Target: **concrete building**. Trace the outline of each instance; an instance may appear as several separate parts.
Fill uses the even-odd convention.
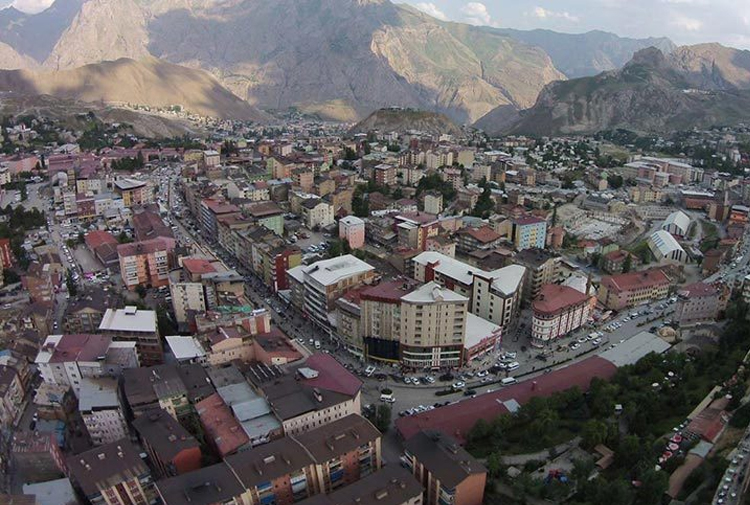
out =
[[[202,455],[199,443],[189,432],[168,413],[161,409],[154,409],[134,420],[132,424],[144,448],[149,455],[152,463],[156,468],[158,477],[170,477],[198,470],[201,466]]]
[[[44,382],[50,384],[63,385],[71,387],[76,397],[80,396],[82,380],[86,378],[119,377],[124,369],[138,368],[140,364],[135,342],[115,342],[111,336],[77,334],[75,335],[50,335],[44,341],[35,361]]]
[[[667,296],[671,282],[668,276],[660,268],[603,277],[600,284],[600,288],[597,297],[604,306],[612,310],[620,310],[643,304],[653,300],[661,299]]]
[[[324,228],[329,226],[334,223],[335,218],[333,205],[321,199],[311,198],[302,202],[301,209],[301,214],[307,228],[314,229]]]
[[[424,489],[424,505],[482,505],[487,476],[487,470],[452,438],[437,432],[427,432],[421,431],[406,441],[404,457],[406,466],[421,483]]]
[[[294,368],[287,374],[251,377],[258,382],[256,385],[271,406],[274,413],[281,422],[285,436],[300,434],[351,414],[361,414],[361,392],[362,382],[349,372],[334,358],[327,354],[313,354],[304,364]]]
[[[117,341],[135,342],[141,366],[149,366],[161,363],[163,359],[163,351],[160,337],[158,331],[155,311],[141,310],[134,306],[127,306],[123,309],[107,309],[99,327],[99,332],[110,336]]]
[[[534,247],[540,249],[544,249],[546,242],[546,232],[547,222],[543,219],[532,216],[521,216],[512,221],[511,237],[516,249],[521,250]]]
[[[174,270],[168,273],[169,286],[175,318],[178,325],[188,325],[190,314],[205,312],[207,308],[204,293],[204,285],[200,282],[191,282],[185,279],[182,270]]]
[[[315,323],[327,328],[329,324],[328,314],[334,310],[336,300],[349,290],[365,284],[370,284],[376,277],[375,268],[352,255],[346,255],[330,259],[320,261],[307,266],[300,265],[288,271],[292,293],[292,301],[306,313]]]
[[[354,249],[358,249],[363,247],[365,243],[365,222],[361,219],[355,216],[350,215],[340,219],[339,224],[339,238],[347,242],[350,248]]]
[[[668,232],[664,230],[657,230],[650,235],[647,241],[650,249],[657,261],[661,261],[681,263],[685,263],[688,259],[687,254],[674,237]]]
[[[329,494],[345,486],[351,485],[360,479],[380,470],[382,461],[381,450],[381,434],[368,420],[356,414],[352,414],[294,437],[314,459],[317,482],[322,493]]]
[[[173,265],[173,254],[176,242],[172,239],[159,237],[151,240],[118,245],[117,250],[119,261],[121,278],[126,287],[130,290],[135,290],[137,286],[141,285],[145,287],[159,287],[168,285],[168,274]]]
[[[139,455],[139,451],[128,440],[123,439],[68,458],[67,463],[71,480],[88,502],[94,505],[126,505],[152,503],[157,498],[152,475],[148,467]]]
[[[128,437],[128,429],[118,395],[117,380],[105,378],[93,379],[83,378],[81,382],[81,387],[79,399],[79,411],[84,424],[93,444],[97,446],[114,442]]]
[[[543,347],[550,344],[555,340],[583,326],[590,318],[590,308],[589,298],[586,294],[568,286],[548,284],[543,286],[532,304],[533,315],[531,333],[531,344],[536,347]]]
[[[130,178],[118,178],[113,184],[115,192],[122,200],[123,206],[127,208],[135,206],[141,206],[146,204],[153,203],[153,193],[150,185],[146,182]]]
[[[196,408],[206,441],[216,455],[223,459],[229,455],[250,448],[250,440],[239,422],[234,416],[231,410],[219,395],[217,392],[197,403]]]
[[[523,296],[525,300],[534,300],[539,294],[543,286],[547,284],[556,284],[560,279],[560,269],[561,257],[544,249],[533,248],[529,248],[520,251],[514,256],[512,262],[525,267],[526,271],[524,282]]]
[[[248,213],[256,223],[275,233],[278,236],[282,236],[284,231],[284,221],[283,217],[284,211],[274,202],[263,202],[251,206],[246,209]]]
[[[159,497],[164,505],[196,505],[200,504],[243,505],[251,503],[249,493],[226,463],[221,461],[220,463],[156,482],[156,486]]]
[[[240,213],[240,209],[234,205],[222,200],[210,198],[201,199],[200,206],[200,227],[202,235],[211,243],[218,241],[218,235],[219,231],[218,218],[224,216]]]
[[[423,207],[425,212],[431,214],[438,215],[442,212],[443,208],[443,197],[441,193],[434,191],[429,191],[424,194],[423,199]]]
[[[454,292],[433,281],[401,297],[401,361],[404,365],[415,369],[430,368],[453,368],[463,365],[463,352],[466,329],[466,316],[469,305],[469,298]]]
[[[354,485],[343,487],[328,495],[319,494],[297,503],[301,505],[335,505],[355,503],[359,505],[423,505],[423,489],[420,483],[405,469],[396,465],[389,465],[379,471],[361,479]]]
[[[699,282],[680,288],[677,292],[678,298],[673,316],[673,320],[682,326],[715,321],[719,314],[719,312],[725,308],[726,302],[723,298],[720,290],[716,287],[710,284]]]
[[[470,298],[469,311],[473,314],[503,327],[511,323],[518,314],[523,290],[523,281],[526,274],[526,268],[519,265],[511,265],[488,272],[435,252],[424,252],[412,259],[414,267],[414,278],[421,282],[429,282],[433,280],[459,294]]]
[[[17,430],[10,441],[10,450],[14,468],[19,474],[24,476],[25,482],[43,482],[62,477],[69,472],[55,433],[49,432],[38,432],[27,430]]]
[[[460,230],[456,233],[458,240],[457,247],[459,251],[467,254],[476,251],[485,251],[497,248],[503,240],[502,236],[487,225],[476,228],[472,227],[467,227]]]

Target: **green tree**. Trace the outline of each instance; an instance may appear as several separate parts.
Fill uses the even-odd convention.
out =
[[[662,497],[667,489],[668,483],[668,477],[666,473],[662,471],[657,471],[650,469],[640,477],[641,484],[636,493],[636,502],[640,504],[649,505],[660,505]]]
[[[77,286],[75,281],[73,278],[72,271],[68,269],[66,276],[66,283],[67,289],[71,297],[72,296],[76,296],[78,292]]]
[[[135,289],[136,292],[140,298],[141,299],[145,299],[145,298],[147,294],[147,289],[144,285],[140,284],[138,284]]]
[[[608,185],[613,189],[618,189],[622,187],[623,183],[623,177],[620,175],[610,175],[607,179]]]
[[[628,253],[624,261],[623,266],[623,273],[627,273],[631,271],[632,267],[632,256]]]
[[[120,244],[131,243],[133,240],[124,232],[126,231],[121,231],[117,238],[117,239]]]
[[[20,277],[14,270],[8,269],[3,269],[3,279],[5,284],[14,284],[20,282]]]
[[[600,444],[604,443],[606,439],[608,431],[608,427],[606,422],[595,419],[589,419],[583,426],[581,434],[583,446],[588,449],[591,449]]]
[[[488,218],[494,208],[494,203],[491,197],[491,189],[489,184],[485,184],[484,188],[475,205],[471,213],[474,217]]]

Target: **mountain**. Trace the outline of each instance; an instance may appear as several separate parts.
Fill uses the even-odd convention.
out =
[[[266,120],[267,116],[222,87],[213,77],[202,71],[179,66],[149,57],[142,60],[123,59],[84,66],[70,70],[37,72],[24,70],[0,70],[0,89],[19,95],[48,95],[59,98],[88,102],[101,102],[113,104],[135,104],[155,107],[182,106],[185,110],[203,115],[222,118],[261,121]]]
[[[707,52],[688,47],[677,49],[676,56],[666,55],[654,47],[639,51],[622,69],[603,73],[596,76],[552,83],[543,90],[533,108],[520,112],[519,118],[509,127],[507,117],[495,111],[498,121],[495,125],[484,119],[477,123],[490,133],[509,132],[537,135],[594,133],[603,130],[618,128],[647,132],[659,132],[717,125],[732,124],[750,119],[750,86],[746,85],[741,63],[745,52],[734,50],[735,58],[714,59],[708,67],[703,67]],[[706,80],[709,86],[695,87],[702,68],[711,68],[714,79]],[[731,83],[720,89],[716,82]],[[726,56],[726,51],[717,53]]]
[[[409,109],[395,109],[391,108],[377,110],[351,128],[348,134],[365,133],[376,130],[386,133],[395,132],[402,133],[412,130],[428,133],[434,135],[446,134],[455,135],[461,135],[461,129],[446,116],[438,113]]]
[[[499,105],[508,104],[521,108],[531,107],[543,85],[563,77],[543,50],[485,28],[440,21],[408,6],[396,5],[387,0],[57,0],[51,8],[66,12],[58,18],[64,28],[55,25],[36,47],[21,47],[12,22],[0,23],[0,38],[23,55],[32,55],[37,62],[57,71],[124,57],[138,59],[149,55],[180,65],[206,70],[237,95],[255,105],[268,109],[296,108],[323,116],[353,121],[378,108],[395,105],[445,113],[458,122],[471,123]],[[24,26],[37,24],[36,16],[21,15]],[[7,8],[0,16],[10,18],[19,15]],[[26,43],[35,45],[33,36]],[[51,45],[47,39],[57,37]]]
[[[531,45],[540,47],[550,56],[556,68],[569,78],[592,76],[601,72],[619,68],[629,61],[636,52],[644,48],[655,47],[667,54],[675,50],[675,44],[667,38],[651,38],[638,39],[623,37],[607,32],[596,30],[580,34],[570,34],[541,29],[526,31],[502,28],[494,31]]]
[[[80,11],[83,0],[56,0],[49,8],[36,14],[26,14],[12,7],[0,10],[0,41],[11,46],[20,54],[30,58],[41,64],[47,58],[64,31],[68,28],[73,20]],[[0,54],[0,63],[3,68],[14,68],[6,65],[6,60]]]
[[[731,48],[714,43],[680,47],[668,55],[669,65],[676,69],[685,77],[692,88],[710,90],[721,90],[746,89],[750,88],[750,51]]]

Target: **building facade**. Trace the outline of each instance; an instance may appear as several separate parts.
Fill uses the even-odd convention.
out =
[[[590,303],[587,295],[571,287],[561,285],[549,284],[542,287],[539,294],[532,304],[533,316],[531,334],[531,344],[536,347],[543,347],[555,340],[583,326],[590,319]]]

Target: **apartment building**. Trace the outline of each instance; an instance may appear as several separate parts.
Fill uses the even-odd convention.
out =
[[[232,411],[217,392],[195,404],[206,441],[216,455],[223,459],[229,455],[251,448],[250,438],[243,429],[238,419],[234,416]]]
[[[531,305],[533,312],[531,334],[531,344],[536,347],[543,347],[555,340],[583,326],[589,319],[591,306],[587,295],[571,287],[553,284],[545,284]]]
[[[117,342],[110,336],[83,334],[49,335],[45,340],[35,360],[44,383],[70,386],[78,398],[80,396],[82,380],[86,378],[119,377],[124,370],[140,367],[140,363],[135,342]]]
[[[436,368],[458,367],[463,364],[463,354],[466,331],[466,316],[469,305],[469,298],[432,281],[403,296],[401,300],[401,362],[406,366],[416,369],[427,367]]]
[[[320,492],[319,485],[316,476],[315,461],[300,443],[291,437],[284,437],[267,444],[259,446],[249,451],[245,451],[226,457],[225,461],[250,496],[250,505],[272,503],[279,505],[289,505]]]
[[[128,436],[128,429],[118,395],[116,380],[107,378],[90,379],[84,378],[81,382],[81,388],[79,398],[79,411],[84,424],[93,444],[97,446],[114,442]]]
[[[98,329],[101,334],[110,336],[116,341],[136,342],[139,360],[142,366],[149,366],[161,363],[163,359],[163,352],[161,340],[158,330],[155,311],[141,310],[134,306],[127,306],[123,309],[107,309]]]
[[[178,326],[184,326],[188,324],[191,314],[201,313],[205,312],[207,308],[204,293],[204,285],[200,282],[191,282],[186,279],[182,269],[169,272],[169,284],[170,294],[172,298],[172,305]]]
[[[314,459],[315,463],[316,478],[321,492],[327,494],[354,483],[380,469],[382,460],[381,453],[381,434],[368,420],[356,414],[352,414],[325,425],[294,437]]]
[[[132,291],[139,285],[146,287],[156,287],[167,286],[169,282],[168,274],[174,263],[173,252],[174,254],[175,240],[161,237],[145,241],[117,245],[121,277],[126,287]]]
[[[168,413],[162,409],[154,409],[134,420],[132,424],[159,477],[170,477],[194,471],[200,469],[202,456],[200,446],[196,439],[179,423]]]
[[[485,251],[497,248],[501,244],[503,237],[498,233],[493,230],[490,226],[485,225],[480,227],[467,227],[459,230],[456,234],[459,243],[457,247],[459,251],[467,254],[476,251]]]
[[[308,431],[349,415],[361,413],[361,381],[347,370],[331,355],[319,353],[311,355],[305,363],[294,368],[289,373],[278,376],[271,376],[265,379],[258,377],[253,379],[260,381],[256,385],[261,393],[268,401],[274,413],[281,422],[285,436],[294,435]]]
[[[129,208],[135,206],[141,206],[146,204],[153,203],[153,194],[151,185],[146,182],[130,178],[118,178],[113,184],[115,192],[122,200],[124,207]]]
[[[610,310],[621,310],[666,297],[668,293],[671,282],[668,276],[660,269],[656,268],[647,270],[603,277],[601,281],[597,296],[600,302]]]
[[[139,450],[130,443],[126,438],[68,458],[67,463],[70,479],[87,501],[93,505],[128,505],[153,503],[157,497],[151,472],[139,455]]]
[[[224,461],[216,464],[172,477],[157,481],[156,486],[159,497],[164,505],[214,505],[247,505],[252,502],[249,493]]]
[[[421,431],[405,442],[404,460],[407,467],[424,488],[423,501],[424,505],[482,505],[487,477],[487,469],[472,456],[453,439],[441,433],[432,431],[427,432]]]
[[[340,257],[319,261],[307,266],[300,265],[288,271],[293,302],[299,306],[315,323],[325,327],[329,327],[328,314],[334,310],[336,300],[348,291],[362,285],[372,283],[376,276],[375,268],[352,255],[345,255]]]
[[[355,216],[344,216],[339,221],[339,238],[347,242],[350,248],[354,249],[358,249],[363,247],[365,243],[365,222],[361,219]]]
[[[441,231],[440,222],[435,215],[424,212],[408,212],[399,214],[394,217],[398,238],[398,247],[416,249],[423,251],[427,249],[427,241],[439,235]]]
[[[240,214],[240,209],[234,205],[219,199],[206,198],[201,200],[200,207],[200,224],[201,232],[206,239],[211,242],[218,241],[218,217],[234,214]]]
[[[429,214],[438,215],[442,212],[443,208],[443,197],[441,193],[434,191],[429,191],[424,194],[423,199],[423,207],[425,212]]]
[[[720,311],[726,308],[726,297],[722,296],[721,290],[714,285],[698,282],[680,288],[677,292],[678,298],[673,317],[674,321],[682,326],[715,321],[718,316]]]
[[[314,198],[310,198],[303,201],[301,207],[301,212],[302,218],[307,228],[314,229],[324,228],[329,226],[334,223],[335,218],[333,205],[321,199]]]
[[[14,423],[14,421],[22,409],[22,405],[26,390],[21,382],[21,378],[17,370],[13,366],[0,365],[0,428],[9,429]]]
[[[334,505],[354,503],[361,505],[421,505],[423,501],[423,489],[420,483],[405,469],[396,465],[389,465],[379,471],[361,479],[354,485],[341,488],[328,495],[320,494],[299,502],[299,505]]]
[[[543,219],[533,216],[525,215],[512,220],[511,234],[512,240],[517,250],[521,250],[534,247],[540,249],[544,249],[546,242],[546,234],[547,222]]]
[[[279,237],[283,235],[284,227],[284,222],[283,217],[284,211],[274,202],[263,202],[248,207],[247,210],[248,213],[258,225],[262,226],[276,234]]]
[[[513,258],[513,263],[526,267],[526,274],[524,280],[523,296],[525,300],[533,300],[538,296],[543,286],[547,284],[556,284],[560,279],[560,269],[561,257],[549,252],[545,249],[533,248],[530,248],[519,251]]]
[[[520,309],[524,278],[527,269],[519,265],[511,265],[488,272],[437,252],[427,251],[413,258],[414,278],[421,282],[435,281],[453,291],[469,298],[469,311],[480,318],[490,321],[501,327],[505,327],[515,319]]]

